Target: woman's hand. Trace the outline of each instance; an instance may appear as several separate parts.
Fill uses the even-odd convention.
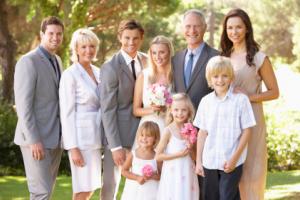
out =
[[[249,97],[249,95],[246,91],[246,90],[241,87],[234,87],[233,92],[236,93],[242,93]]]
[[[80,167],[84,167],[85,163],[82,155],[79,149],[78,148],[74,148],[70,150],[71,154],[71,157],[73,162],[75,166]]]

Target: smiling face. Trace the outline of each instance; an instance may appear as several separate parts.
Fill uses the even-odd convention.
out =
[[[183,33],[186,41],[188,45],[188,48],[193,49],[197,48],[203,41],[203,37],[206,30],[206,25],[204,21],[202,20],[200,16],[194,13],[190,13],[186,15],[183,21]]]
[[[77,49],[78,61],[83,64],[84,63],[88,63],[88,64],[92,62],[92,61],[95,57],[96,53],[96,46],[94,44],[90,43],[78,43],[77,45]]]
[[[227,35],[229,39],[233,44],[234,45],[242,44],[245,43],[245,38],[247,30],[245,25],[241,18],[239,17],[230,17],[227,21],[226,25],[226,29]]]
[[[58,48],[59,48],[62,43],[63,37],[63,29],[60,25],[56,25],[52,24],[51,25],[47,25],[44,33],[42,32],[40,32],[41,42],[41,46],[43,46],[49,53],[54,54]]]
[[[119,40],[121,44],[121,49],[127,53],[127,54],[133,58],[134,58],[141,45],[143,40],[143,36],[139,30],[138,29],[134,29],[130,30],[131,29],[125,29],[118,37]]]
[[[148,133],[146,132],[148,131],[142,130],[139,135],[138,138],[138,143],[139,147],[144,148],[153,148],[155,144],[156,140],[155,136]]]
[[[167,66],[167,65],[170,61],[170,51],[167,45],[165,44],[152,44],[151,47],[150,52],[151,50],[151,56],[155,65],[158,67],[163,67]]]
[[[189,108],[187,104],[184,100],[177,100],[173,102],[171,108],[171,113],[173,117],[175,123],[180,124],[186,123],[188,120],[190,116],[190,113]]]
[[[211,82],[212,86],[215,91],[217,95],[217,96],[224,97],[226,94],[232,81],[232,79],[229,74],[225,71],[221,71],[221,72],[216,74],[211,77]]]

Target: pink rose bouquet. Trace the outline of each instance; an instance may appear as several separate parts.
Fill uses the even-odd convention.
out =
[[[142,172],[143,176],[148,177],[148,178],[152,176],[154,172],[154,171],[151,165],[147,164],[142,168]]]
[[[172,101],[171,93],[169,91],[167,86],[163,84],[157,83],[150,85],[149,87],[150,95],[149,100],[152,105],[164,107],[164,106],[171,105]],[[159,115],[159,112],[158,113]]]
[[[194,144],[197,140],[197,129],[190,123],[185,123],[183,127],[180,132],[181,136],[190,144]]]

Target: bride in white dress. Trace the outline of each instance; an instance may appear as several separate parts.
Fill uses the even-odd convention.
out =
[[[172,81],[173,77],[171,65],[171,58],[173,54],[173,46],[171,40],[164,36],[157,36],[151,41],[148,54],[150,59],[149,59],[149,64],[147,68],[143,70],[139,76],[136,81],[134,95],[133,111],[134,115],[141,118],[140,125],[146,121],[152,121],[158,124],[161,134],[165,126],[165,109],[167,108],[153,105],[151,105],[150,96],[151,95],[149,87],[153,84],[157,83],[165,85],[171,93]]]

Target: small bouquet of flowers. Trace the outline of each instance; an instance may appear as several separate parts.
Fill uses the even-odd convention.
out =
[[[171,93],[169,91],[166,85],[158,83],[156,83],[149,86],[150,96],[149,101],[151,102],[151,106],[152,105],[163,107],[169,105],[171,105],[172,101]],[[156,114],[159,114],[159,110],[158,113]]]
[[[154,171],[151,165],[147,164],[142,168],[142,172],[143,176],[148,177],[148,178],[152,176],[154,172]]]
[[[196,143],[197,139],[197,129],[190,123],[185,123],[183,127],[180,132],[181,136],[190,144],[192,144]]]

